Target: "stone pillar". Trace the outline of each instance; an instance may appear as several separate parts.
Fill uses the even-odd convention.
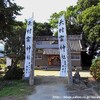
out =
[[[30,86],[34,85],[34,73],[35,61],[35,55],[36,47],[36,43],[37,42],[33,41],[33,53],[31,66],[31,71],[29,79],[29,84]]]
[[[72,85],[73,84],[72,71],[71,58],[71,54],[70,50],[71,52],[70,47],[69,40],[67,40],[68,42],[67,41],[68,47],[68,85]]]

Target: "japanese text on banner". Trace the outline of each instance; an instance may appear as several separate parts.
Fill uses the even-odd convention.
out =
[[[29,77],[30,75],[31,68],[32,62],[32,53],[33,49],[32,51],[33,47],[33,19],[31,18],[27,20],[27,25],[25,39],[25,54],[26,52],[25,57],[25,63],[24,67],[25,73],[25,77]]]
[[[63,15],[59,18],[58,25],[58,39],[60,54],[61,63],[60,76],[64,77],[67,76],[68,76],[68,64],[67,51],[67,41],[66,28],[64,15]]]

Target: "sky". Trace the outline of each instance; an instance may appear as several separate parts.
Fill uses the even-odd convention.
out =
[[[27,19],[31,17],[32,17],[32,13],[34,13],[34,20],[37,22],[48,22],[48,20],[53,13],[63,11],[61,10],[66,10],[66,8],[72,5],[75,5],[77,1],[78,0],[15,0],[16,3],[21,6],[25,8],[21,11],[21,13],[22,15],[17,17],[17,20],[21,21],[25,21],[25,19]]]

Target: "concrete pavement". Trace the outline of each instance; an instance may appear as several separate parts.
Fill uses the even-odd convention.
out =
[[[76,85],[73,89],[73,85],[70,90],[68,87],[69,87],[67,83],[67,79],[65,78],[63,78],[59,77],[59,71],[51,71],[39,70],[35,70],[35,91],[31,94],[33,95],[29,95],[26,99],[27,100],[100,100],[100,97],[99,99],[97,98],[98,96],[95,91],[91,88],[86,88],[88,87],[82,88],[85,86]],[[86,71],[82,72],[84,71],[80,72],[81,77],[92,77],[89,72]],[[75,73],[74,71],[73,74]]]

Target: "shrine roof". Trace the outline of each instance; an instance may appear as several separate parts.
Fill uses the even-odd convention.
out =
[[[72,40],[67,43],[69,43],[71,52],[79,52],[83,49],[82,48],[80,40]],[[59,50],[60,49],[43,49],[43,54],[48,55],[54,55],[52,54],[57,55],[60,53]]]

